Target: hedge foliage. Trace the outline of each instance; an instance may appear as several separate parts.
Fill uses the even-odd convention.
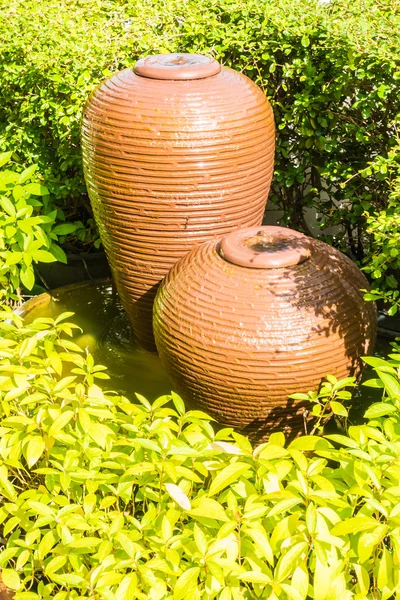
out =
[[[400,407],[399,354],[390,355],[390,360],[368,358],[377,376],[367,384],[381,389],[385,399],[369,407],[364,425],[350,426],[346,435],[304,436],[288,442],[282,433],[272,433],[268,442],[253,448],[247,438],[228,429],[216,430],[211,418],[199,411],[186,411],[182,400],[174,394],[157,399],[152,405],[139,395],[138,402],[101,389],[98,382],[108,378],[105,367],[95,364],[91,353],[84,353],[70,338],[77,326],[70,322],[71,312],[54,318],[40,318],[28,324],[5,307],[0,312],[0,565],[2,582],[16,592],[15,600],[197,600],[388,600],[400,597]],[[340,391],[348,381],[333,383]]]
[[[372,0],[319,2],[315,0],[136,0],[119,1],[103,0],[13,0],[3,5],[0,29],[0,85],[2,96],[0,111],[0,148],[15,150],[21,162],[36,162],[54,198],[63,201],[72,220],[81,218],[83,207],[87,203],[81,167],[79,127],[83,106],[90,91],[110,73],[134,64],[138,57],[155,52],[184,51],[212,54],[225,64],[243,71],[263,87],[273,103],[279,135],[276,157],[275,185],[271,197],[285,212],[284,220],[296,228],[308,229],[303,214],[306,207],[315,206],[323,223],[341,225],[341,232],[336,241],[360,259],[369,251],[369,242],[364,233],[365,211],[372,213],[385,209],[391,186],[385,162],[391,147],[395,145],[400,103],[397,87],[400,78],[399,49],[400,14],[398,0]]]

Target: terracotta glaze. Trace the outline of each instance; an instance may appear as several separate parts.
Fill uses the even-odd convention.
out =
[[[208,242],[193,250],[176,264],[161,284],[155,301],[153,322],[156,343],[160,358],[174,386],[190,406],[205,410],[224,425],[234,427],[255,440],[264,440],[274,430],[298,433],[303,429],[304,406],[287,398],[289,394],[317,390],[321,381],[328,373],[340,378],[360,375],[362,370],[361,356],[372,352],[376,337],[377,317],[375,305],[364,301],[360,289],[368,288],[367,280],[354,263],[341,253],[327,244],[282,227],[252,227],[231,232],[222,239]]]
[[[0,600],[13,600],[15,593],[15,592],[5,586],[1,579],[1,571],[0,573]]]
[[[155,347],[151,326],[152,305],[159,282],[176,262],[196,245],[224,234],[236,228],[261,224],[273,171],[275,135],[273,114],[269,102],[260,88],[244,75],[221,65],[213,59],[196,54],[173,54],[148,57],[139,61],[134,70],[127,69],[115,75],[101,85],[88,101],[83,119],[82,144],[85,178],[95,217],[119,293],[139,341],[147,348]]]

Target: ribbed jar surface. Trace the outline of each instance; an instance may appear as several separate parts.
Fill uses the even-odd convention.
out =
[[[191,80],[159,80],[136,75],[131,69],[122,71],[101,85],[88,101],[81,130],[85,178],[95,217],[119,293],[139,341],[147,348],[153,348],[154,342],[151,327],[152,304],[159,282],[176,262],[195,246],[238,227],[261,224],[273,171],[275,136],[272,110],[263,92],[247,76],[224,67],[217,75]]]
[[[325,243],[301,236],[309,243],[310,255],[299,264],[283,268],[251,268],[230,263],[220,255],[219,242],[211,241],[195,249],[177,263],[162,283],[155,300],[153,321],[156,343],[160,358],[178,392],[191,406],[207,411],[221,423],[233,427],[255,439],[264,439],[274,430],[298,432],[303,429],[303,407],[288,399],[288,395],[317,389],[322,379],[329,373],[341,378],[352,375],[358,376],[362,370],[360,357],[371,352],[376,338],[377,318],[375,305],[363,301],[361,288],[368,288],[367,280],[352,261]]]

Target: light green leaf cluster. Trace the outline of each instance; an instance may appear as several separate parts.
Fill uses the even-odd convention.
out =
[[[386,208],[366,213],[367,227],[366,231],[370,238],[370,252],[364,261],[365,265],[363,269],[372,278],[372,291],[365,294],[364,299],[372,301],[382,301],[391,317],[400,311],[399,285],[400,265],[400,140],[397,136],[395,144],[386,157],[377,157],[362,174],[383,174],[390,180],[390,193],[389,202]]]
[[[334,375],[327,375],[326,380],[323,381],[318,391],[312,391],[307,394],[303,393],[293,393],[290,398],[307,403],[311,403],[311,408],[306,412],[310,414],[312,426],[310,433],[312,435],[317,432],[323,433],[324,425],[333,417],[346,421],[348,416],[348,411],[343,402],[351,400],[353,394],[345,388],[353,388],[356,384],[356,379],[353,377],[348,377],[338,381]]]
[[[374,364],[378,377],[367,385],[382,386],[386,401],[373,405],[367,412],[368,424],[349,427],[348,435],[305,436],[287,443],[282,433],[271,434],[269,441],[253,449],[246,438],[228,429],[216,430],[210,418],[200,411],[186,411],[182,400],[173,393],[150,403],[139,394],[135,402],[101,389],[96,381],[107,376],[104,369],[69,339],[75,327],[68,312],[55,319],[38,319],[28,325],[6,308],[0,315],[0,536],[6,543],[0,554],[3,583],[16,592],[15,600],[71,600],[97,597],[106,600],[260,599],[285,600],[389,599],[400,595],[400,411],[399,354]],[[329,378],[330,392],[340,393],[346,385]]]
[[[22,287],[29,291],[33,288],[35,281],[34,265],[41,262],[47,263],[57,261],[66,262],[66,256],[64,252],[56,243],[59,235],[63,233],[65,227],[75,229],[75,224],[65,224],[55,225],[57,211],[49,208],[49,195],[48,190],[37,178],[35,164],[21,172],[10,169],[1,168],[11,160],[12,152],[0,153],[0,302],[8,302],[12,304],[17,304],[21,301]]]

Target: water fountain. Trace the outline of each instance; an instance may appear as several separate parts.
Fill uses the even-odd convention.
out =
[[[331,247],[287,229],[260,227],[273,172],[274,124],[271,107],[262,91],[246,77],[208,57],[192,54],[150,56],[104,82],[88,101],[81,130],[85,176],[98,227],[115,280],[62,288],[52,295],[42,295],[25,304],[22,311],[28,317],[57,315],[64,310],[73,310],[85,332],[76,342],[94,353],[97,361],[108,366],[117,391],[132,396],[135,391],[153,399],[174,387],[193,404],[210,410],[220,421],[259,437],[264,435],[266,417],[284,429],[286,416],[291,415],[290,429],[298,430],[301,419],[296,407],[286,410],[287,394],[314,388],[328,372],[341,376],[360,373],[360,356],[372,350],[376,329],[375,307],[364,302],[359,289],[368,283],[353,263]],[[155,351],[151,319],[155,295],[165,274],[156,302],[155,329],[161,362]]]

